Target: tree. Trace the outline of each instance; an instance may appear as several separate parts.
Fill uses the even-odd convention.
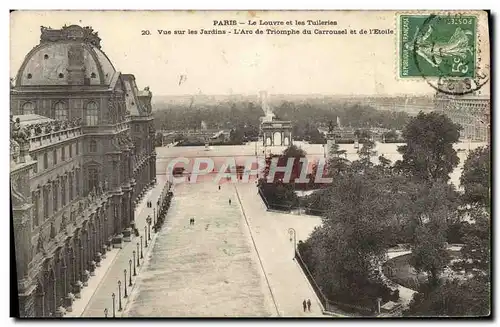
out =
[[[421,112],[410,121],[403,131],[403,137],[406,141],[406,145],[398,147],[398,152],[403,155],[403,159],[396,163],[399,169],[423,181],[449,180],[449,175],[458,164],[459,159],[453,147],[453,143],[458,142],[459,136],[460,126],[454,123],[445,115],[434,112],[427,114]]]
[[[449,262],[450,258],[446,248],[446,236],[445,231],[439,224],[427,224],[423,226],[418,226],[415,232],[415,240],[412,247],[411,262],[413,267],[419,272],[428,272],[428,283],[433,287],[438,285],[440,274],[444,268]]]
[[[178,133],[180,134],[176,134],[174,138],[174,142],[182,142],[186,140],[186,139],[185,135]]]
[[[372,154],[375,147],[375,143],[371,140],[367,140],[363,145],[359,151],[359,157],[361,162],[365,165],[370,165],[371,163],[370,159],[371,159]]]
[[[466,204],[477,204],[485,206],[490,206],[491,188],[490,176],[491,174],[491,167],[490,146],[478,148],[471,152],[466,159],[460,180],[461,185],[464,189],[464,193],[463,197]]]
[[[491,242],[490,213],[479,206],[468,211],[468,214],[473,222],[472,223],[466,222],[462,225],[464,245],[461,250],[462,259],[453,265],[455,270],[462,270],[490,278],[489,277],[490,273],[491,251]]]
[[[326,210],[322,226],[315,229],[306,243],[309,248],[310,264],[314,264],[313,273],[314,277],[324,292],[343,302],[347,301],[369,305],[374,305],[377,297],[382,293],[387,292],[377,279],[375,272],[385,257],[392,235],[386,232],[393,220],[394,210],[399,198],[389,192],[390,180],[376,175],[363,175],[348,171],[337,176],[334,183],[322,191],[320,197],[311,197],[311,200],[316,202],[315,208]]]
[[[161,132],[157,132],[155,136],[155,147],[161,147],[163,143],[163,134]]]
[[[479,277],[464,281],[456,280],[448,280],[437,288],[426,290],[420,293],[415,293],[408,309],[404,312],[404,316],[447,316],[451,317],[468,316],[478,317],[479,316],[488,316],[491,312],[491,295],[490,285]]]
[[[406,202],[405,207],[401,207],[398,211],[408,217],[405,223],[412,248],[411,263],[416,270],[427,273],[429,286],[433,288],[437,286],[441,274],[443,270],[449,263],[450,258],[447,249],[447,236],[448,226],[452,223],[457,221],[459,217],[457,209],[459,204],[458,198],[458,194],[455,189],[454,185],[441,182],[436,182],[430,185],[419,181],[414,181],[410,180],[408,184]]]

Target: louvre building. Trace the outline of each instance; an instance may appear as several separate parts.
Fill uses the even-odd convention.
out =
[[[10,157],[11,209],[15,248],[20,315],[42,317],[59,316],[76,302],[108,250],[129,240],[134,227],[134,208],[140,197],[156,181],[153,119],[151,111],[151,93],[147,87],[139,91],[133,75],[118,72],[101,48],[101,40],[92,28],[72,25],[61,29],[41,28],[40,42],[26,56],[15,78],[11,82],[11,118]]]

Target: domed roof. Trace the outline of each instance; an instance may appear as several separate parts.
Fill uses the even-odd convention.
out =
[[[79,26],[74,25],[57,30],[41,27],[41,42],[28,53],[18,72],[16,79],[16,86],[54,86],[75,85],[71,80],[71,72],[83,73],[82,85],[110,85],[116,70],[106,55],[100,48],[100,39],[90,27],[83,28]]]

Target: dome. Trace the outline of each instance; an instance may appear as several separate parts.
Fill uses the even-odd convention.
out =
[[[40,44],[29,52],[19,70],[16,79],[16,86],[53,86],[76,85],[110,85],[116,71],[109,59],[100,48],[100,39],[90,27],[83,28],[79,26],[73,25],[59,30],[42,27]]]

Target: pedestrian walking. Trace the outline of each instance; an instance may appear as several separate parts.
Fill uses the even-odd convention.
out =
[[[302,305],[303,303],[303,309],[305,313],[307,308],[307,303],[305,299],[304,298]]]
[[[219,184],[218,189],[221,190],[221,186]]]
[[[311,310],[311,302],[309,298],[307,301],[307,306],[309,313]]]
[[[229,199],[229,205],[231,205],[231,199]]]

